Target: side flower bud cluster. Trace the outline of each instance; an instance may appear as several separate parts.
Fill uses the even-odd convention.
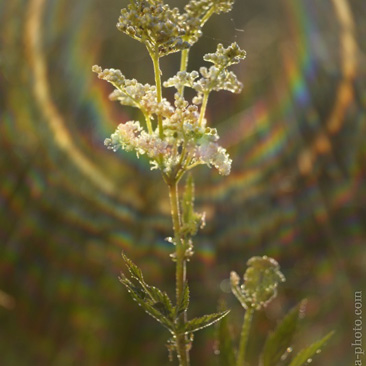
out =
[[[242,285],[240,285],[240,277],[235,271],[231,272],[230,277],[231,288],[233,293],[244,308],[252,308],[256,310],[259,310],[268,305],[277,295],[277,290],[278,284],[285,281],[285,278],[280,269],[278,262],[272,258],[265,256],[261,257],[253,257],[247,261],[248,267],[243,277],[244,281]]]

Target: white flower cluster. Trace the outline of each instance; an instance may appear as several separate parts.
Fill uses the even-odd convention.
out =
[[[134,0],[128,5],[127,9],[122,9],[117,25],[118,29],[140,42],[144,43],[150,52],[154,50],[158,49],[160,57],[191,47],[190,41],[196,41],[200,35],[200,24],[199,19],[180,14],[179,8],[171,8],[161,0]]]
[[[205,164],[209,166],[215,166],[221,175],[229,175],[232,161],[224,148],[218,145],[217,141],[219,138],[216,129],[206,127],[205,119],[200,126],[199,119],[198,107],[194,105],[189,105],[189,103],[176,93],[175,107],[175,111],[170,118],[164,119],[164,128],[166,139],[171,147],[170,152],[171,154],[169,158],[170,163],[175,167],[182,158],[186,168],[201,164]]]
[[[218,44],[216,52],[207,54],[203,57],[205,61],[211,62],[218,68],[226,68],[232,65],[237,64],[246,57],[246,52],[240,48],[236,42],[235,42],[225,49],[222,44]]]
[[[218,170],[221,175],[229,175],[231,170],[231,165],[232,161],[229,156],[225,149],[214,142],[208,142],[210,143],[203,144],[197,147],[196,156],[197,161],[207,164],[209,166],[213,165]]]
[[[219,138],[216,130],[208,127],[198,125],[198,119],[199,115],[197,106],[191,105],[182,98],[176,95],[175,110],[170,116],[165,118],[163,122],[164,130],[164,139],[160,139],[157,128],[153,133],[147,133],[137,121],[130,121],[119,125],[116,130],[111,136],[105,140],[105,145],[110,149],[116,151],[121,148],[127,151],[135,151],[137,156],[145,154],[152,159],[152,167],[162,169],[164,173],[168,174],[173,171],[181,169],[187,170],[196,165],[203,164],[216,167],[221,175],[226,175],[230,174],[231,160],[225,149],[218,145],[217,141]]]
[[[121,31],[140,42],[145,44],[150,53],[157,49],[160,57],[188,48],[196,42],[202,34],[201,28],[213,13],[229,12],[232,8],[234,0],[191,0],[185,7],[185,12],[181,13],[178,8],[170,8],[168,4],[164,4],[163,0],[135,0],[130,2],[127,8],[121,10],[121,14],[116,27]]]
[[[112,84],[116,88],[109,96],[110,100],[117,101],[124,105],[140,108],[145,115],[159,115],[165,117],[170,116],[174,111],[172,106],[165,98],[159,103],[157,103],[157,96],[156,87],[149,84],[144,84],[139,83],[134,79],[126,79],[120,70],[116,69],[102,69],[100,66],[94,65],[91,70],[98,74],[98,78],[102,79]]]
[[[228,71],[227,68],[233,64],[237,64],[240,60],[245,58],[245,51],[240,49],[237,43],[232,43],[229,47],[225,49],[222,44],[219,44],[215,53],[208,54],[204,56],[204,60],[215,64],[209,68],[203,67],[200,68],[200,73],[202,77],[198,80],[199,74],[197,71],[188,72],[180,71],[174,76],[167,80],[164,84],[165,87],[174,87],[178,90],[183,87],[189,87],[194,89],[198,92],[197,99],[193,102],[198,105],[202,99],[202,94],[207,94],[212,91],[227,90],[234,93],[240,93],[242,89],[242,83],[238,81],[237,77],[232,71]]]
[[[215,53],[205,55],[204,60],[213,64],[210,68],[201,67],[199,71],[181,71],[162,84],[166,87],[175,87],[177,91],[173,105],[162,96],[160,77],[154,68],[159,80],[155,86],[140,83],[133,79],[127,79],[119,69],[103,69],[99,66],[93,66],[93,71],[97,73],[99,78],[111,83],[115,88],[109,98],[122,104],[139,108],[142,112],[146,123],[145,129],[136,121],[130,121],[119,125],[116,131],[104,142],[107,147],[115,151],[121,148],[127,151],[135,151],[137,156],[146,154],[151,160],[152,167],[160,169],[167,178],[178,179],[188,170],[198,165],[203,164],[216,167],[221,175],[229,175],[232,162],[226,150],[218,144],[219,137],[215,129],[207,127],[205,116],[208,98],[211,91],[226,90],[236,93],[241,91],[242,85],[232,71],[227,68],[245,58],[245,51],[241,50],[237,44],[233,43],[225,49],[220,43]],[[234,0],[192,0],[186,5],[184,14],[176,8],[172,9],[161,0],[132,0],[127,9],[122,10],[117,27],[125,33],[145,44],[155,65],[157,59],[170,53],[183,50],[195,42],[201,34],[201,28],[212,14],[231,10]],[[183,98],[184,87],[193,88],[197,93],[190,103]]]
[[[111,138],[105,139],[104,143],[107,147],[109,149],[116,151],[121,148],[127,151],[135,150],[138,156],[145,154],[151,158],[156,159],[160,156],[166,153],[168,145],[166,141],[161,140],[156,134],[149,134],[143,130],[138,121],[129,121],[118,126],[116,130],[111,136]]]
[[[212,12],[218,14],[222,12],[230,12],[234,3],[234,0],[191,0],[185,7],[186,12],[192,16],[197,17],[203,18],[208,12]]]

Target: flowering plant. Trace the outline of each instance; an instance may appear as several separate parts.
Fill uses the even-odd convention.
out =
[[[137,108],[142,112],[143,122],[131,121],[120,124],[110,138],[105,139],[105,145],[114,152],[120,148],[126,151],[134,151],[138,157],[145,154],[149,159],[152,169],[159,169],[163,179],[169,189],[171,212],[174,235],[166,239],[176,247],[172,257],[176,267],[176,302],[171,301],[166,292],[147,284],[140,269],[123,253],[123,258],[131,276],[122,274],[120,279],[136,302],[149,314],[160,322],[172,334],[167,346],[172,354],[176,352],[180,366],[190,366],[189,353],[193,339],[193,333],[221,320],[228,314],[228,310],[188,320],[189,290],[186,273],[187,262],[193,254],[193,237],[204,224],[205,215],[194,211],[194,185],[192,175],[188,174],[183,195],[178,188],[183,176],[193,168],[202,164],[216,168],[222,176],[230,173],[232,161],[224,147],[220,146],[217,130],[209,126],[206,116],[208,102],[211,92],[225,90],[235,93],[241,92],[242,84],[229,68],[245,58],[245,52],[235,42],[225,48],[222,44],[218,44],[216,52],[204,55],[204,61],[211,63],[211,67],[202,67],[197,71],[187,71],[190,48],[198,41],[202,34],[202,28],[212,15],[230,11],[235,0],[190,0],[183,12],[166,4],[161,0],[131,0],[126,9],[122,9],[117,25],[119,30],[145,45],[152,62],[155,78],[155,85],[143,84],[134,79],[127,79],[119,69],[103,69],[99,66],[93,66],[93,70],[102,79],[112,84],[115,88],[109,99]],[[285,281],[276,260],[265,257],[254,257],[248,261],[248,268],[244,276],[244,284],[239,286],[240,278],[235,272],[231,273],[231,290],[246,310],[238,353],[226,342],[229,338],[225,320],[219,326],[220,361],[223,366],[245,365],[245,351],[253,313],[267,305],[275,296],[278,283]],[[290,314],[267,341],[261,358],[262,366],[277,365],[291,343],[301,308],[300,304]],[[176,75],[162,83],[160,65],[160,58],[176,52],[181,54],[180,68]],[[294,359],[290,366],[300,366],[316,352],[330,336],[328,335]],[[172,103],[163,97],[163,87],[177,89]],[[193,88],[195,95],[189,102],[184,95],[185,88]]]

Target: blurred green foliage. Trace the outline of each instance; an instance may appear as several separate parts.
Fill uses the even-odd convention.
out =
[[[104,149],[103,142],[120,122],[138,117],[133,110],[124,109],[106,99],[111,90],[95,80],[89,68],[95,63],[118,67],[129,77],[152,83],[149,60],[142,46],[122,36],[115,27],[122,2],[89,0],[80,2],[21,0],[0,2],[0,176],[0,345],[1,363],[5,365],[157,365],[166,363],[165,333],[128,298],[117,278],[123,266],[120,253],[123,249],[159,287],[171,294],[172,265],[169,257],[170,249],[164,238],[171,235],[167,193],[162,188],[158,173],[148,171],[146,161],[123,153],[114,154]],[[365,288],[366,197],[365,178],[366,89],[364,56],[366,51],[365,7],[362,1],[340,1],[348,12],[340,16],[335,2],[297,1],[282,0],[278,3],[253,1],[237,2],[234,12],[206,24],[206,36],[193,48],[190,69],[200,66],[203,54],[214,50],[218,42],[228,45],[234,36],[239,45],[247,51],[247,61],[235,71],[244,83],[244,94],[235,98],[217,94],[211,99],[210,113],[234,162],[230,179],[223,178],[202,168],[195,173],[197,211],[207,211],[208,224],[196,240],[196,257],[190,264],[190,293],[196,305],[189,317],[198,316],[204,310],[216,312],[215,303],[221,295],[232,309],[229,317],[242,320],[234,298],[226,293],[228,273],[233,270],[240,272],[249,256],[267,254],[279,262],[287,280],[278,298],[254,323],[262,339],[249,341],[251,362],[269,329],[274,329],[274,321],[304,297],[310,298],[299,349],[332,329],[337,330],[328,347],[318,358],[319,364],[343,366],[352,362],[354,356],[349,346],[353,336],[354,312],[354,292]],[[192,357],[197,364],[214,364],[213,330],[205,330],[196,336]],[[175,72],[177,57],[166,56],[162,65],[169,77]]]

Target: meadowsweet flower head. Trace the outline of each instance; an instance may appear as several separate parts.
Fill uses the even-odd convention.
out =
[[[161,0],[135,0],[130,3],[126,9],[122,9],[117,25],[118,29],[133,38],[145,44],[147,48],[151,53],[157,49],[160,57],[191,47],[190,41],[193,42],[197,40],[200,34],[199,28],[201,23],[194,17],[180,14],[179,8],[171,8]]]
[[[109,149],[116,151],[121,148],[127,151],[130,151],[135,149],[137,145],[137,141],[140,133],[142,129],[138,121],[130,121],[123,124],[120,124],[110,138],[105,139],[104,143],[107,147]]]
[[[164,97],[159,103],[157,100],[157,95],[156,86],[152,86],[149,84],[142,84],[133,79],[128,79],[122,74],[120,70],[112,69],[103,69],[99,66],[95,65],[91,70],[97,73],[99,78],[111,83],[116,89],[109,95],[110,100],[120,102],[122,105],[135,107],[140,109],[144,114],[149,116],[158,115],[164,117],[169,117],[174,111],[170,103]]]
[[[240,60],[245,58],[245,51],[240,49],[236,42],[225,49],[222,44],[219,44],[215,53],[210,53],[204,56],[205,61],[215,64],[209,68],[205,67],[200,67],[199,72],[195,71],[190,72],[180,71],[174,76],[168,79],[164,84],[165,87],[174,87],[178,90],[180,90],[184,87],[189,87],[194,89],[197,91],[197,95],[193,101],[195,105],[202,103],[202,97],[204,94],[208,94],[212,91],[226,90],[235,93],[240,93],[242,89],[242,83],[239,82],[235,74],[227,69],[229,67],[240,62]],[[198,77],[201,73],[201,78]]]
[[[214,142],[205,142],[197,147],[195,153],[196,153],[195,157],[198,163],[209,165],[209,167],[214,166],[218,170],[221,175],[229,175],[231,170],[231,165],[232,161],[229,156],[225,149],[216,143]]]
[[[237,63],[245,57],[245,52],[234,42],[226,49],[221,43],[217,47],[216,52],[205,55],[204,60],[213,64],[210,68],[202,67],[197,71],[189,72],[183,69],[163,83],[163,87],[173,87],[177,89],[173,103],[162,97],[161,82],[155,85],[143,84],[134,79],[128,79],[117,69],[103,69],[99,66],[93,66],[93,71],[97,73],[98,77],[112,84],[116,88],[110,95],[110,99],[119,102],[123,105],[132,106],[140,109],[145,120],[145,127],[135,121],[120,124],[110,138],[105,140],[107,147],[115,151],[119,148],[129,151],[134,150],[137,155],[147,155],[151,160],[152,167],[160,169],[166,175],[179,176],[194,167],[201,164],[217,168],[220,174],[226,175],[230,173],[232,161],[224,148],[218,144],[219,137],[216,130],[207,126],[205,113],[208,97],[211,91],[226,90],[237,93],[241,90],[242,86],[233,72],[228,70],[229,66]],[[176,8],[171,8],[161,0],[132,0],[126,9],[122,9],[117,25],[118,29],[135,39],[145,44],[155,65],[158,59],[170,53],[184,50],[197,41],[201,34],[201,28],[211,15],[231,10],[234,0],[190,0],[182,13]],[[197,93],[189,103],[183,96],[183,91],[185,87],[193,88]],[[160,80],[160,72],[155,68],[155,76]]]
[[[235,0],[190,0],[188,4],[185,7],[186,12],[190,15],[201,19],[205,22],[208,14],[214,13],[219,14],[223,12],[227,12],[231,11]]]
[[[160,139],[156,133],[150,134],[143,130],[138,121],[130,121],[125,123],[120,124],[110,138],[105,139],[104,143],[107,147],[109,149],[116,151],[120,148],[126,151],[136,151],[137,156],[146,154],[148,156],[153,159],[157,159],[161,154],[166,154],[168,146],[167,142]]]
[[[230,66],[238,63],[246,57],[246,52],[240,48],[236,42],[235,42],[225,49],[221,43],[217,45],[217,49],[215,53],[211,53],[207,54],[203,57],[205,61],[211,62],[218,68],[226,68]]]
[[[192,88],[193,88],[195,80],[199,77],[199,73],[196,71],[189,72],[185,71],[179,71],[176,75],[170,78],[166,81],[163,83],[164,87],[175,87],[178,91],[182,86],[186,86]]]

